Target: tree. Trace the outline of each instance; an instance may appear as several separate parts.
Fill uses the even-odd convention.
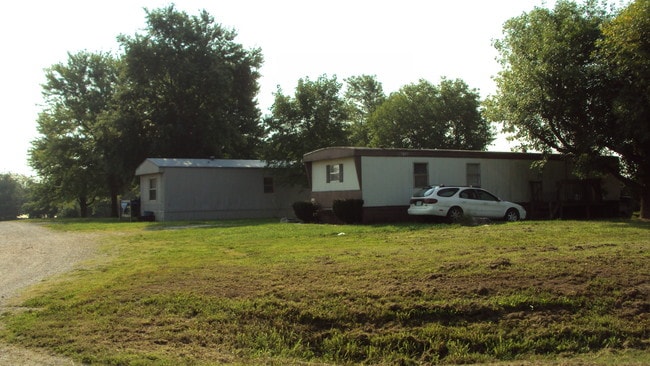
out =
[[[293,97],[283,94],[282,90],[278,88],[273,105],[271,109],[272,115],[265,120],[267,137],[267,145],[264,156],[271,165],[279,167],[291,168],[291,172],[296,175],[302,173],[302,157],[306,153],[323,147],[347,145],[348,141],[346,127],[349,119],[348,110],[341,95],[342,84],[337,81],[336,76],[329,78],[324,74],[317,79],[313,81],[308,78],[300,79],[297,86]]]
[[[641,192],[642,204],[642,217],[650,219],[650,0],[636,0],[623,10],[610,22],[605,23],[602,28],[603,36],[597,42],[596,57],[611,78],[616,81],[611,107],[613,115],[613,128],[607,133],[604,146],[621,157],[623,167],[621,177],[627,184]]]
[[[181,157],[190,158],[211,157],[235,158],[255,157],[263,131],[259,123],[260,114],[255,99],[258,89],[259,68],[263,60],[260,49],[245,50],[243,46],[235,42],[236,33],[215,23],[214,18],[204,10],[197,16],[190,16],[170,6],[166,8],[147,12],[147,22],[146,33],[130,37],[122,35],[118,38],[125,51],[125,88],[120,94],[122,126],[131,136],[137,136],[139,143],[138,153],[140,160],[152,156]]]
[[[371,145],[378,147],[407,148],[427,148],[450,149],[484,150],[493,139],[493,133],[489,125],[481,116],[479,96],[476,90],[470,89],[463,80],[449,80],[443,78],[438,86],[421,79],[418,83],[404,86],[397,92],[390,95],[369,117],[369,127],[372,138]]]
[[[498,92],[486,102],[489,118],[494,121],[502,121],[505,131],[513,133],[527,147],[546,152],[556,151],[574,157],[581,167],[606,171],[639,188],[642,193],[642,217],[650,217],[650,159],[648,117],[627,112],[647,110],[648,100],[648,89],[628,92],[641,85],[639,81],[622,71],[629,65],[633,72],[644,72],[636,65],[620,61],[634,59],[621,49],[627,41],[624,31],[619,34],[618,27],[626,28],[633,33],[634,24],[625,20],[630,13],[637,14],[639,24],[646,23],[646,31],[636,35],[647,34],[647,11],[624,11],[610,23],[612,16],[606,8],[594,1],[588,1],[581,5],[566,1],[559,1],[553,10],[538,8],[506,22],[504,26],[504,38],[495,42],[503,69],[496,78]],[[601,156],[613,153],[621,158],[628,168],[623,170],[604,163]],[[647,47],[645,53],[638,53],[647,66]],[[634,105],[646,106],[638,109]],[[613,55],[621,56],[618,61]]]
[[[16,219],[22,212],[22,206],[25,200],[25,186],[27,181],[26,177],[10,174],[0,174],[0,220],[5,220]]]
[[[50,189],[55,185],[53,184],[45,182],[31,179],[27,181],[26,188],[26,195],[25,202],[23,206],[23,211],[31,218],[42,218],[53,217],[60,212],[60,207],[62,207],[61,200],[57,195],[57,191]]]
[[[377,80],[375,76],[365,75],[355,76],[345,79],[347,87],[344,96],[349,106],[351,123],[350,128],[350,143],[355,146],[369,146],[370,142],[370,134],[367,122],[369,116],[385,101],[386,97],[381,83]]]
[[[118,61],[108,54],[93,54],[86,51],[68,55],[68,62],[56,64],[46,71],[46,83],[42,86],[46,107],[39,115],[37,128],[41,136],[34,141],[30,150],[30,164],[39,174],[44,182],[51,184],[50,190],[57,192],[61,202],[76,199],[79,206],[81,217],[86,217],[96,197],[105,196],[110,192],[116,197],[118,188],[110,185],[111,171],[111,158],[103,147],[117,143],[109,122],[102,117],[110,110],[118,75]],[[115,202],[115,213],[118,208]]]

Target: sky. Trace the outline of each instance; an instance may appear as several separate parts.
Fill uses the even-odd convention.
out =
[[[0,16],[0,45],[3,49],[0,65],[0,173],[35,174],[28,165],[28,152],[32,141],[38,137],[36,119],[43,106],[41,85],[45,82],[45,69],[55,64],[67,62],[68,54],[80,51],[122,53],[116,36],[143,34],[146,23],[145,8],[152,10],[174,4],[177,9],[196,16],[203,9],[212,15],[216,22],[237,32],[235,41],[247,48],[261,48],[264,59],[261,73],[258,103],[263,114],[268,114],[278,85],[285,95],[292,95],[300,77],[314,79],[321,75],[336,76],[339,81],[351,76],[366,74],[375,75],[387,94],[421,79],[437,84],[442,77],[463,79],[471,88],[478,89],[482,99],[496,92],[493,77],[501,70],[492,41],[502,37],[502,26],[506,20],[532,10],[536,6],[551,7],[554,0],[300,0],[164,0],[116,0],[108,1],[86,0],[23,0],[4,3]],[[489,150],[507,151],[510,147],[501,135]]]

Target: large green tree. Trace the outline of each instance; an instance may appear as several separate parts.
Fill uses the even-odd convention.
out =
[[[382,84],[376,78],[376,76],[366,75],[354,76],[345,79],[346,85],[346,89],[344,95],[346,101],[350,109],[350,119],[349,134],[350,144],[356,146],[369,146],[370,142],[370,133],[367,121],[369,117],[386,99]]]
[[[43,86],[43,94],[46,108],[39,114],[37,131],[41,134],[32,144],[30,151],[30,164],[41,177],[43,181],[50,185],[50,190],[56,192],[61,202],[76,200],[79,206],[81,216],[86,218],[95,199],[100,196],[113,195],[116,203],[117,193],[121,187],[112,185],[111,157],[103,147],[119,143],[115,141],[114,130],[103,116],[110,110],[118,75],[118,61],[110,55],[101,53],[94,54],[83,51],[76,54],[69,54],[67,63],[55,64],[46,71],[46,82]]]
[[[423,79],[416,84],[410,84],[403,87],[397,92],[391,94],[369,117],[369,128],[371,136],[370,145],[376,147],[450,149],[485,150],[494,137],[490,126],[481,115],[479,95],[476,90],[472,89],[462,80],[451,80],[443,78],[438,86]]]
[[[265,119],[267,141],[264,157],[271,165],[292,168],[294,174],[302,173],[302,157],[307,152],[330,146],[342,146],[348,144],[348,134],[346,129],[349,119],[349,111],[341,94],[342,83],[338,82],[336,76],[330,77],[323,75],[314,80],[307,78],[299,80],[293,96],[283,94],[282,90],[278,88],[273,105],[271,109],[272,115]]]
[[[579,4],[568,1],[558,1],[553,9],[538,8],[507,21],[504,26],[504,37],[495,42],[503,69],[496,78],[498,92],[486,102],[489,118],[494,121],[502,121],[505,131],[512,133],[526,147],[547,152],[555,151],[574,156],[581,166],[608,171],[642,191],[642,217],[650,217],[650,163],[647,74],[648,14],[647,0],[634,4],[614,19],[609,9],[594,0]],[[600,156],[613,153],[621,158],[627,169],[602,164]],[[638,41],[630,45],[635,36]]]
[[[613,123],[604,135],[604,148],[620,156],[623,166],[621,178],[641,193],[642,203],[642,217],[650,219],[650,0],[635,0],[611,21],[604,24],[602,28],[603,35],[597,42],[596,57],[608,74],[609,79],[615,81],[611,102],[611,111],[613,115]]]
[[[124,49],[125,73],[125,87],[120,93],[121,127],[133,137],[137,137],[138,145],[136,152],[140,159],[153,156],[194,158],[203,157],[243,158],[256,156],[263,131],[259,122],[260,114],[255,98],[258,91],[259,68],[263,60],[260,49],[246,49],[235,41],[236,32],[218,25],[212,16],[203,10],[197,17],[176,10],[173,6],[147,12],[147,25],[144,33],[133,36],[122,36],[118,38]]]

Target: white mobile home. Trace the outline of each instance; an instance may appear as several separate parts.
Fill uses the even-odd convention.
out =
[[[275,178],[273,169],[267,167],[265,161],[255,160],[208,159],[177,159],[151,158],[145,160],[135,171],[140,180],[141,213],[152,213],[158,221],[192,220],[199,219],[225,219],[275,217],[293,217],[292,203],[308,199],[309,195],[308,189],[280,185]]]
[[[364,222],[383,221],[395,221],[408,219],[406,212],[410,198],[417,189],[429,185],[457,185],[480,186],[494,193],[502,199],[523,204],[531,216],[560,216],[572,207],[585,211],[585,216],[596,215],[598,210],[617,210],[621,187],[619,182],[610,176],[592,180],[579,180],[573,175],[570,161],[562,155],[547,156],[545,164],[533,164],[543,158],[540,154],[447,150],[386,149],[349,147],[329,147],[305,154],[303,160],[305,164],[311,188],[311,198],[315,199],[325,211],[330,210],[335,199],[362,199],[364,203]]]

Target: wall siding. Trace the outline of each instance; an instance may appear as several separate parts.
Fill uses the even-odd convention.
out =
[[[165,197],[164,192],[165,186],[163,176],[163,174],[149,174],[140,176],[140,188],[141,210],[140,215],[147,211],[153,212],[157,220],[164,221],[165,217],[164,213],[165,211]],[[153,178],[157,179],[157,195],[156,200],[152,201],[149,200],[149,180]]]
[[[532,160],[489,159],[465,158],[392,157],[391,157],[365,157],[361,159],[362,164],[363,198],[367,207],[391,206],[404,205],[418,188],[414,187],[413,168],[413,163],[428,163],[429,185],[467,185],[467,175],[466,168],[467,164],[480,164],[481,174],[481,186],[505,200],[517,202],[526,202],[530,200],[530,181],[542,180],[546,183],[544,192],[549,196],[554,194],[556,181],[568,178],[564,161],[549,161],[542,172],[532,167]]]
[[[141,176],[142,211],[153,211],[158,221],[194,220],[278,217],[293,217],[292,202],[309,199],[309,190],[283,186],[275,182],[273,193],[264,193],[263,178],[272,176],[271,172],[264,169],[242,168],[165,168],[159,183],[158,198],[156,202],[148,202],[148,180],[151,176]]]
[[[315,162],[312,165],[312,192],[344,191],[359,190],[360,187],[354,158],[340,158],[342,159],[327,160]],[[336,165],[338,164],[343,164],[343,182],[333,181],[328,183],[326,173],[328,165]]]

